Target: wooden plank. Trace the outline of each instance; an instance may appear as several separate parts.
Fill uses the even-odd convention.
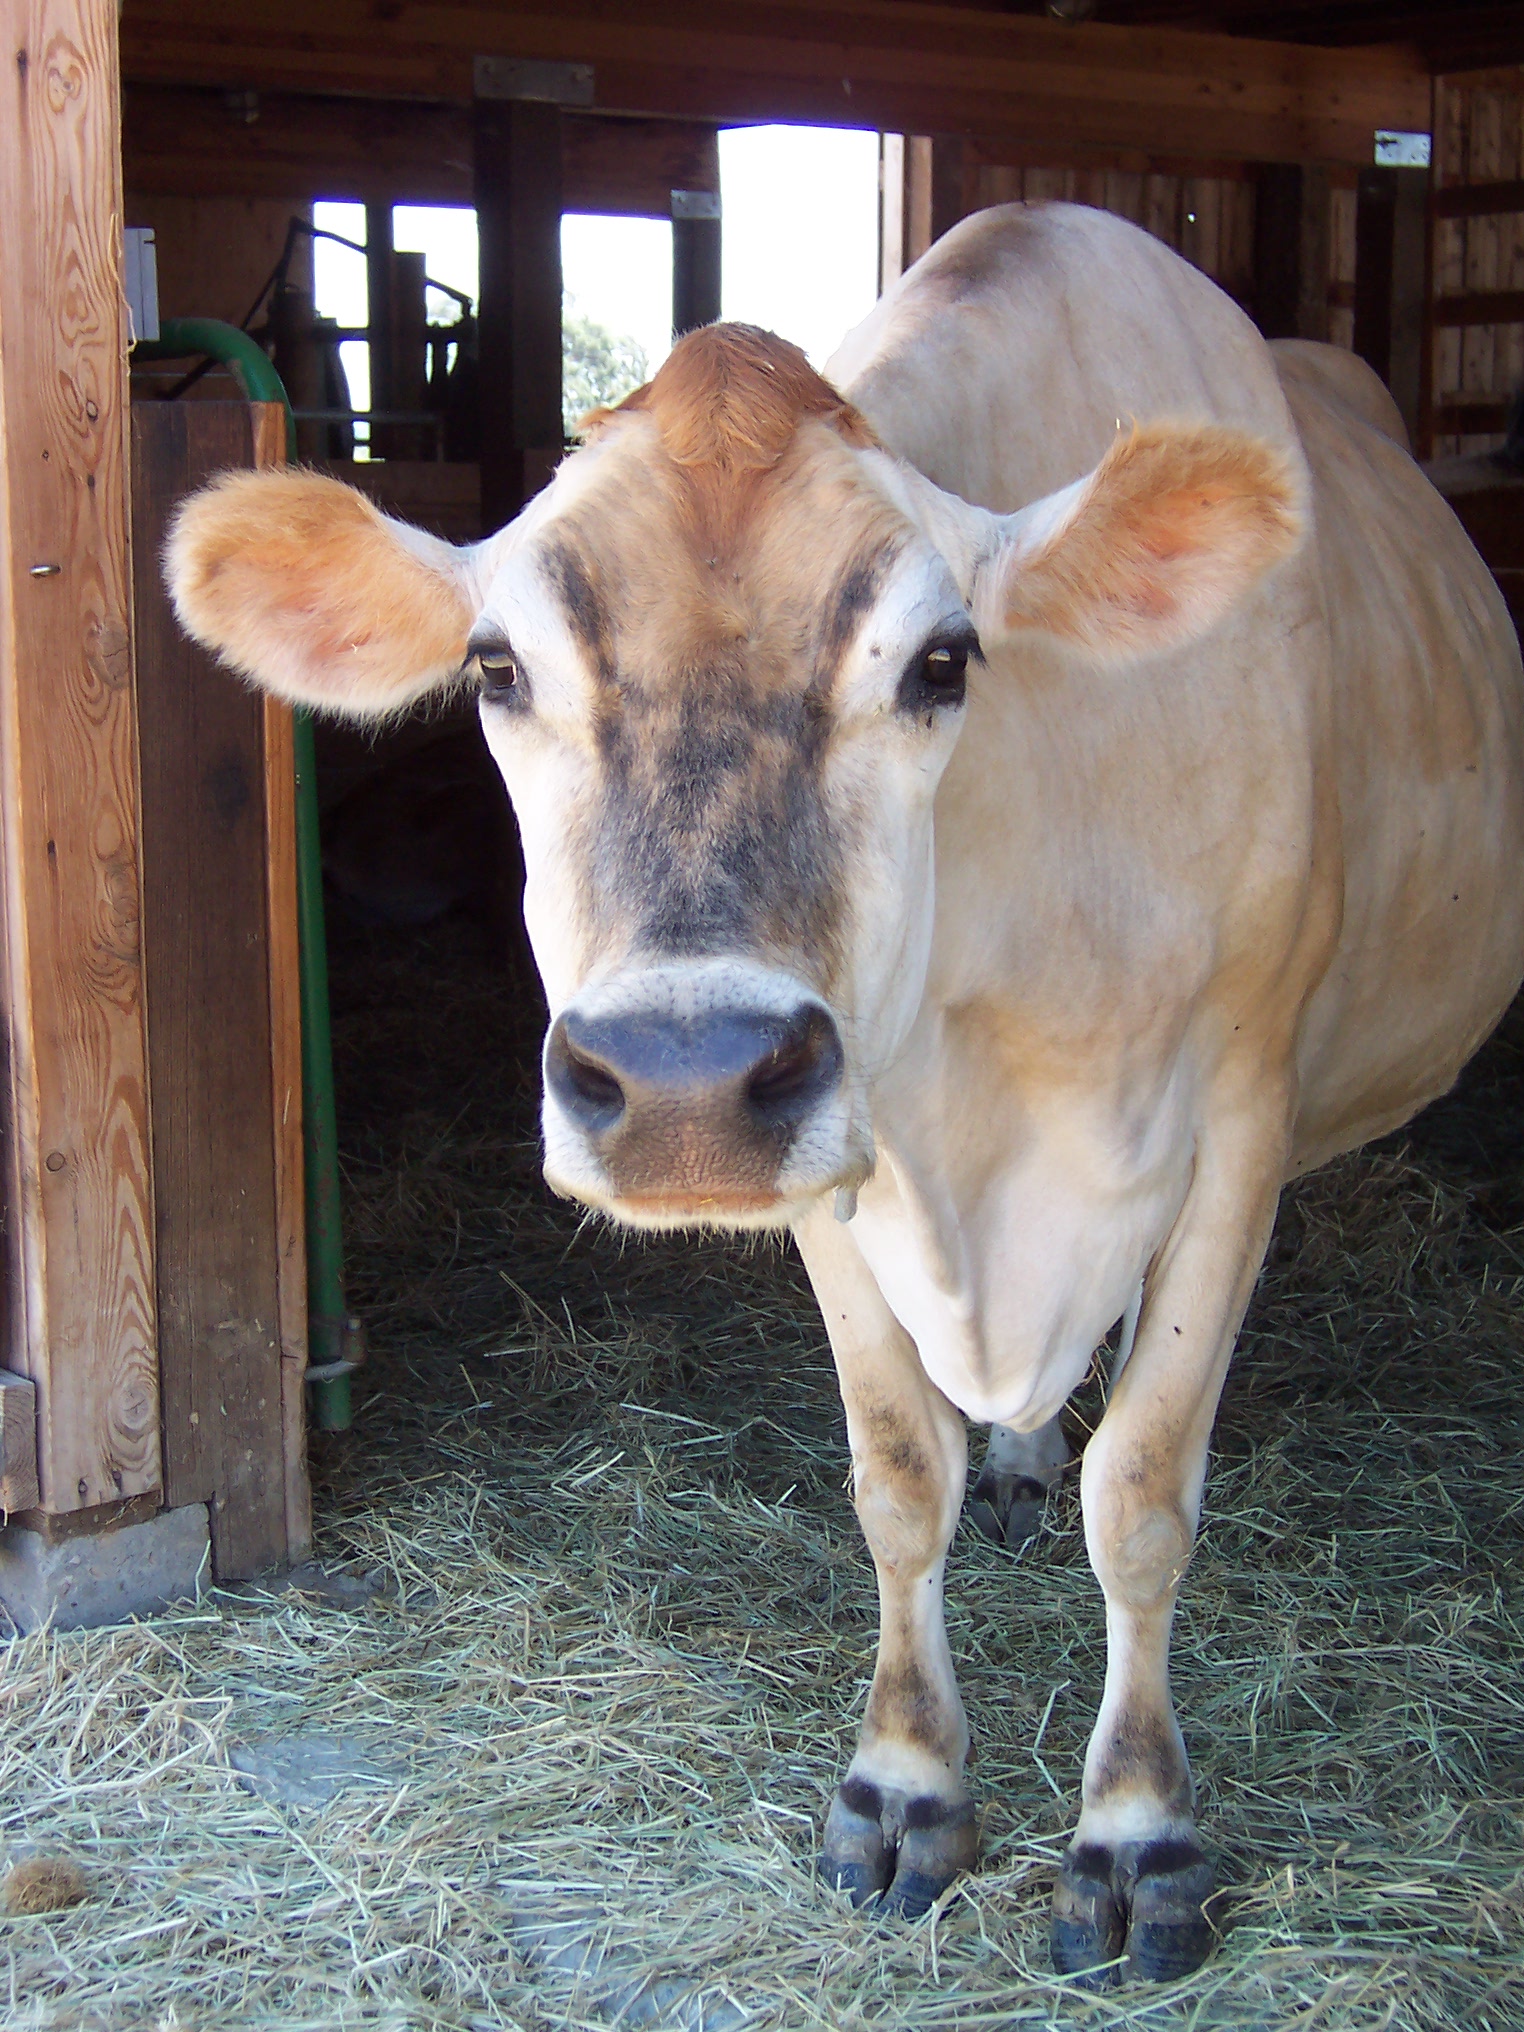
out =
[[[1237,37],[1089,22],[1079,27],[979,8],[916,4],[916,0],[744,0],[718,11],[706,0],[655,0],[615,8],[599,0],[499,0],[499,4],[421,0],[405,8],[332,0],[319,16],[288,0],[135,0],[123,23],[124,64],[132,80],[467,101],[475,55],[591,62],[599,110],[728,121],[787,120],[972,136],[1013,132],[1066,145],[1136,146],[1266,160],[1367,162],[1375,128],[1420,128],[1427,116],[1428,77],[1416,50],[1381,46],[1354,51],[1284,45]]]
[[[1524,321],[1524,290],[1478,290],[1447,293],[1435,298],[1432,308],[1432,322],[1438,329],[1458,329]]]
[[[17,1512],[31,1511],[38,1503],[36,1389],[32,1381],[12,1372],[0,1371],[0,1523],[6,1522]]]
[[[486,528],[495,529],[510,519],[545,479],[563,444],[560,226],[561,214],[559,109],[549,105],[481,100],[475,108],[476,204],[480,252],[479,354],[481,386],[495,398],[483,404],[480,447],[482,512]]]
[[[1435,218],[1458,219],[1524,213],[1524,179],[1511,179],[1507,181],[1454,186],[1435,191],[1433,204]]]
[[[1115,172],[1139,179],[1152,175],[1179,177],[1208,176],[1224,181],[1249,182],[1255,173],[1253,164],[1227,156],[1216,157],[1129,148],[1066,147],[1057,143],[1032,144],[1019,137],[1007,135],[968,143],[981,167],[1050,168]]]
[[[3,983],[10,1115],[6,1154],[8,1342],[4,1364],[37,1385],[40,1503],[50,1514],[95,1507],[158,1489],[160,1466],[150,1169],[139,919],[139,791],[128,599],[125,331],[118,232],[122,213],[114,0],[7,0],[7,57],[0,89],[0,217],[6,222],[0,293],[0,815],[3,819],[5,949]]]
[[[275,1180],[262,701],[183,635],[173,617],[159,565],[170,516],[187,491],[216,471],[253,463],[251,416],[246,403],[143,403],[133,409],[133,521],[137,659],[143,763],[143,910],[152,1102],[165,1493],[167,1504],[210,1503],[214,1567],[220,1578],[244,1578],[282,1563],[287,1555],[280,1290]]]
[[[1435,405],[1433,427],[1438,434],[1473,435],[1497,435],[1505,430],[1507,418],[1507,403],[1503,401],[1472,399],[1439,402]]]
[[[473,200],[471,115],[466,105],[265,92],[246,97],[201,88],[137,84],[124,93],[124,175],[128,193],[189,198],[264,199],[302,208],[316,198],[390,204],[409,203],[469,206]],[[563,202],[568,212],[668,218],[672,188],[719,190],[717,136],[712,123],[568,113],[562,124]]]
[[[283,702],[267,695],[263,704],[263,756],[268,969],[270,1008],[272,1130],[286,1560],[294,1564],[309,1556],[312,1540],[312,1512],[308,1452],[305,1374],[309,1358],[303,1121],[302,1048],[293,714]],[[256,404],[251,407],[254,464],[261,469],[286,463],[286,415],[280,404]]]

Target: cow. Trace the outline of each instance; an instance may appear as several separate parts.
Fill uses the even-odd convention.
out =
[[[943,1570],[964,1494],[967,1419],[996,1427],[986,1495],[995,1520],[1059,1471],[1055,1419],[1119,1318],[1128,1344],[1079,1475],[1087,1552],[1104,1597],[1108,1660],[1075,1833],[1053,1891],[1054,1964],[1088,1983],[1185,1973],[1210,1952],[1212,1884],[1167,1670],[1172,1615],[1197,1528],[1216,1402],[1285,1180],[1394,1128],[1447,1088],[1510,1001],[1524,966],[1524,673],[1505,609],[1483,566],[1404,448],[1389,398],[1355,361],[1307,346],[1277,356],[1231,299],[1155,239],[1105,212],[1062,205],[1001,207],[959,224],[885,296],[821,375],[779,338],[724,323],[686,336],[644,389],[586,421],[585,441],[507,529],[463,551],[395,523],[331,479],[302,472],[224,476],[182,508],[166,561],[182,624],[258,685],[321,711],[378,718],[447,686],[470,685],[524,834],[526,921],[551,1012],[543,1059],[545,1175],[553,1189],[632,1227],[792,1230],[819,1302],[845,1401],[855,1504],[878,1577],[881,1635],[858,1745],[825,1819],[820,1869],[856,1901],[915,1916],[977,1861],[968,1732],[943,1623]]]

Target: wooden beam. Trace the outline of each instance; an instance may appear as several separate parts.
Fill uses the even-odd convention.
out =
[[[1455,185],[1433,191],[1432,199],[1433,215],[1437,218],[1469,218],[1524,213],[1524,179],[1501,182],[1469,185]]]
[[[1503,432],[1507,426],[1508,405],[1505,401],[1485,398],[1442,401],[1434,406],[1432,427],[1435,435],[1493,435]]]
[[[159,1411],[139,895],[140,809],[128,585],[125,308],[121,280],[121,186],[115,0],[4,0],[5,62],[0,91],[0,211],[6,240],[0,283],[0,795],[4,866],[4,1023],[8,1048],[5,1243],[10,1335],[3,1363],[37,1385],[40,1502],[51,1513],[93,1508],[159,1488]]]
[[[1432,323],[1438,329],[1524,322],[1524,290],[1502,291],[1482,291],[1436,296],[1432,306]]]
[[[496,5],[421,0],[404,8],[376,7],[367,0],[331,0],[319,16],[292,0],[127,0],[122,30],[125,70],[133,80],[468,101],[476,55],[592,63],[597,109],[731,122],[782,120],[964,136],[1020,133],[1025,141],[1144,148],[1265,160],[1368,162],[1376,128],[1422,128],[1428,112],[1428,72],[1410,46],[1330,50],[1171,30],[1060,22],[914,0],[744,0],[718,11],[706,0],[655,0],[614,8],[595,0],[506,0]]]
[[[315,199],[470,206],[473,200],[471,115],[464,105],[266,92],[251,94],[189,87],[129,84],[124,95],[124,179],[129,193],[279,199],[303,207]],[[570,114],[562,122],[563,203],[568,212],[668,218],[673,188],[718,191],[718,151],[712,123]]]
[[[480,452],[483,519],[487,529],[500,528],[545,481],[563,447],[561,222],[559,108],[546,104],[482,99],[475,106],[476,207],[480,250],[479,356],[480,387],[492,394],[481,405]]]

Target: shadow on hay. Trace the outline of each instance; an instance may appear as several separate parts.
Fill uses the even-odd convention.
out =
[[[499,962],[492,935],[468,917],[403,932],[342,923],[333,940],[334,1011],[351,1301],[366,1318],[376,1356],[356,1436],[329,1451],[334,1472],[358,1450],[402,1441],[414,1446],[467,1410],[478,1425],[570,1433],[609,1405],[632,1397],[668,1409],[714,1400],[782,1419],[794,1443],[836,1436],[840,1424],[823,1336],[801,1266],[786,1243],[625,1237],[549,1196],[539,1173],[537,1115],[543,1006],[537,982]],[[1330,1425],[1336,1411],[1358,1419],[1374,1463],[1393,1419],[1405,1430],[1388,1472],[1465,1474],[1458,1444],[1494,1449],[1520,1438],[1522,1367],[1511,1342],[1524,1266],[1524,997],[1450,1093],[1398,1133],[1288,1189],[1224,1399],[1214,1454],[1227,1462],[1286,1426]],[[761,1442],[731,1464],[768,1495],[777,1477]],[[1094,1383],[1072,1407],[1079,1440],[1102,1406]],[[1352,1493],[1342,1478],[1327,1493],[1345,1504]]]

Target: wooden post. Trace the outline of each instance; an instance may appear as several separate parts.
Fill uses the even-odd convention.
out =
[[[0,797],[4,866],[4,1021],[8,1054],[4,1242],[10,1337],[2,1365],[36,1384],[40,1504],[46,1514],[94,1510],[159,1490],[160,1448],[143,986],[139,931],[140,802],[129,610],[125,308],[120,277],[122,212],[116,0],[0,0],[5,39],[0,98],[0,536]]]
[[[673,338],[718,320],[721,316],[722,230],[719,192],[673,189],[672,196],[673,299]]]
[[[369,202],[365,206],[367,262],[367,322],[371,409],[382,410],[394,407],[393,372],[394,318],[394,278],[393,209],[390,202]],[[379,454],[382,446],[375,444],[373,455]],[[377,438],[376,428],[372,424],[372,439]]]
[[[958,221],[977,206],[978,163],[974,152],[956,137],[919,135],[884,135],[880,148],[880,290],[888,287]]]
[[[1330,192],[1327,170],[1309,165],[1260,164],[1256,172],[1255,277],[1255,319],[1266,338],[1293,337],[1326,340],[1329,332],[1328,309]]]
[[[898,280],[905,267],[906,231],[905,203],[906,197],[906,136],[885,132],[880,137],[879,174],[879,293],[883,294]]]
[[[474,115],[475,185],[480,253],[479,354],[482,397],[481,440],[483,527],[493,531],[509,520],[548,477],[562,449],[561,115],[558,106],[531,101],[478,98]]]
[[[1357,196],[1354,349],[1387,382],[1415,442],[1419,431],[1421,361],[1426,305],[1427,169],[1372,167],[1360,173]]]

